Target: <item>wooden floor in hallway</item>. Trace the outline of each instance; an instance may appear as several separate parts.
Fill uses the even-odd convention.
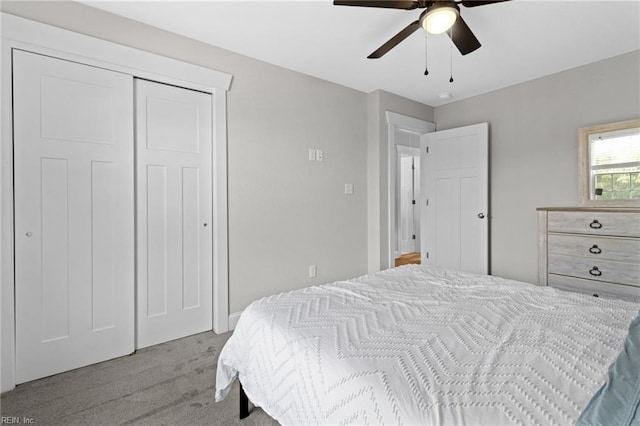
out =
[[[395,267],[408,264],[420,264],[421,260],[420,253],[417,253],[414,252],[410,253],[406,253],[395,259]]]

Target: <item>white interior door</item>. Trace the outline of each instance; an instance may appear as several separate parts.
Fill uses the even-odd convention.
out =
[[[137,216],[137,348],[144,347],[212,329],[212,225],[211,220],[212,198],[211,163],[212,123],[211,119],[212,97],[208,94],[153,82],[136,80]]]
[[[488,274],[488,235],[489,225],[488,202],[488,123],[480,124],[426,134],[421,137],[421,169],[423,195],[421,224],[422,234],[421,254],[423,264],[442,266],[465,271]]]
[[[422,196],[421,193],[421,166],[419,149],[417,149],[413,158],[413,172],[414,192],[413,199],[415,200],[415,204],[413,204],[413,212],[414,230],[415,240],[414,238],[413,252],[420,252],[421,248],[421,206],[420,201]]]
[[[15,210],[16,338],[16,382],[20,383],[130,353],[134,350],[134,254],[133,107],[132,103],[133,85],[131,76],[36,54],[13,50]]]
[[[418,224],[419,220],[416,209],[419,195],[419,182],[416,181],[417,170],[415,166],[419,167],[418,157],[411,154],[405,154],[399,151],[398,155],[399,161],[399,172],[400,176],[399,181],[400,205],[399,212],[399,229],[398,233],[400,252],[402,254],[419,251],[417,244]]]

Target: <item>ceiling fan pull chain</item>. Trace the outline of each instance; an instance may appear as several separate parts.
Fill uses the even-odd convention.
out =
[[[452,57],[453,37],[453,27],[451,27],[449,31],[450,31],[450,37],[451,41],[450,46],[450,77],[449,82],[452,83],[453,83],[454,80],[452,74]]]
[[[428,67],[428,44],[427,42],[428,38],[426,34],[425,35],[425,69],[424,74],[425,76],[429,74]]]

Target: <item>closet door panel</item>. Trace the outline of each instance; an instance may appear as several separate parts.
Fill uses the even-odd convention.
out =
[[[115,327],[117,323],[116,315],[117,311],[116,300],[125,295],[116,296],[116,270],[118,259],[114,250],[117,246],[118,238],[117,233],[122,231],[116,227],[116,223],[112,218],[117,217],[117,207],[115,200],[113,183],[117,180],[115,162],[97,161],[91,161],[91,219],[92,285],[91,289],[92,299],[92,327],[94,331]],[[124,294],[131,294],[129,290]]]
[[[138,270],[137,347],[140,348],[212,329],[212,233],[211,220],[212,196],[211,163],[212,126],[211,115],[212,95],[143,80],[136,80],[136,102],[137,178],[138,202],[137,206]]]
[[[134,333],[133,124],[133,80],[131,76],[23,51],[13,51],[15,208],[16,332],[16,378],[19,383],[123,355],[134,350]]]
[[[69,334],[69,238],[68,207],[68,160],[62,159],[42,158],[40,167],[41,185],[40,203],[41,211],[41,228],[39,233],[41,248],[41,266],[42,270],[41,285],[42,338],[44,342],[67,338]],[[24,290],[28,283],[18,282],[20,290]]]
[[[183,288],[182,301],[182,308],[187,309],[198,308],[200,305],[200,254],[201,250],[199,237],[201,225],[200,224],[200,204],[199,200],[200,190],[200,169],[191,167],[184,167],[182,171],[182,220],[183,242],[182,262],[183,266],[182,275]]]
[[[146,264],[141,264],[146,270],[146,281],[139,281],[139,286],[146,286],[146,309],[148,318],[167,314],[167,289],[169,260],[168,251],[167,206],[167,171],[165,166],[157,165],[147,165],[146,182],[146,200],[141,200],[146,206],[146,221],[139,222],[139,226],[144,226],[146,222],[146,240],[139,243],[147,247],[146,258]]]

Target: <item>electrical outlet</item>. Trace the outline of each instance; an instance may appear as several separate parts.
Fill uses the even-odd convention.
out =
[[[316,161],[316,150],[314,149],[309,149],[309,161]]]
[[[310,265],[309,268],[309,278],[315,278],[317,275],[317,269],[316,265]]]

